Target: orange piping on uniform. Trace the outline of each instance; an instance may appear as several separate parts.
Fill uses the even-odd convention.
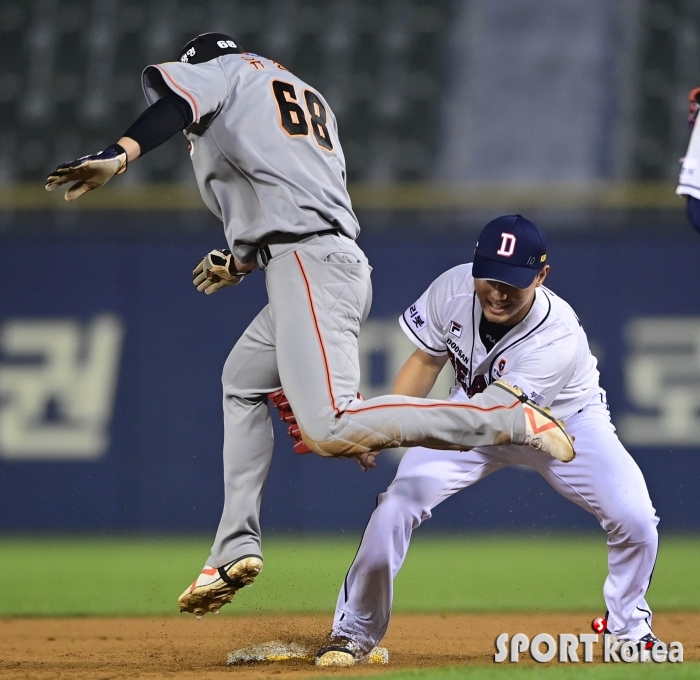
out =
[[[474,405],[461,403],[446,403],[442,402],[437,404],[412,404],[408,403],[390,404],[385,404],[363,407],[361,406],[355,409],[347,409],[344,413],[355,414],[363,411],[393,408],[418,408],[422,409],[439,408],[463,408],[487,412],[498,410],[510,410],[517,407],[522,402],[518,401],[509,406],[499,405],[489,407],[482,407]]]
[[[305,285],[315,329],[319,343],[323,358],[326,375],[327,385],[332,407],[337,416],[339,412],[337,407],[333,392],[330,370],[326,351],[321,332],[319,327],[318,320],[311,292],[311,288],[302,262],[298,252],[294,251],[294,255],[300,268]]]

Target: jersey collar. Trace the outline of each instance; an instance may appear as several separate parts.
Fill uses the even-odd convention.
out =
[[[540,287],[536,290],[534,303],[525,318],[515,326],[500,340],[496,344],[477,368],[475,374],[484,372],[482,368],[490,363],[493,357],[505,348],[518,343],[527,336],[533,333],[544,321],[550,313],[551,302],[544,288]],[[483,311],[479,301],[478,296],[474,295],[475,312],[474,319],[477,326],[474,330],[478,338],[478,327]]]

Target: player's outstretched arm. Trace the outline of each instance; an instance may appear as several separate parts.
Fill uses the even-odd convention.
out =
[[[75,182],[66,192],[65,201],[73,201],[85,193],[101,186],[115,175],[124,173],[127,169],[128,159],[127,151],[119,144],[112,144],[99,153],[88,155],[58,166],[48,177],[45,185],[46,191],[51,191],[64,184],[71,182]]]
[[[393,394],[423,398],[426,397],[435,384],[438,376],[448,359],[447,355],[439,356],[433,356],[417,348],[399,370],[392,390]],[[356,461],[364,471],[376,467],[375,459],[379,452],[370,452],[355,456]]]
[[[429,354],[420,349],[416,349],[413,354],[409,357],[398,372],[392,391],[393,394],[423,398],[426,397],[435,384],[438,376],[448,359],[447,355],[435,356]]]
[[[111,145],[99,153],[88,155],[60,165],[48,176],[45,187],[49,192],[64,184],[75,182],[66,192],[65,200],[72,201],[86,193],[103,185],[115,175],[124,173],[127,169],[128,163],[160,145],[193,123],[193,115],[189,104],[173,92],[148,107],[128,129],[116,144]]]

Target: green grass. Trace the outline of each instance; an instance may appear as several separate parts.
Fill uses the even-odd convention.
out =
[[[417,537],[396,583],[394,612],[603,610],[602,586],[606,573],[606,549],[603,535],[575,537],[512,536],[508,537],[459,536],[446,538]],[[176,598],[197,574],[208,554],[208,539],[29,539],[0,538],[0,579],[5,586],[0,601],[0,615],[83,615],[177,614]],[[238,593],[235,606],[222,609],[222,613],[332,612],[340,585],[357,549],[356,539],[271,538],[264,543],[265,568],[254,586]],[[700,610],[700,537],[664,538],[648,600],[656,610]]]
[[[686,680],[700,678],[700,663],[656,663],[623,663],[607,665],[590,665],[581,663],[568,666],[561,665],[541,666],[528,666],[504,665],[496,667],[459,667],[391,672],[381,674],[382,680],[510,680],[514,678],[521,680],[627,680],[635,679],[652,680],[659,678],[666,680]],[[337,680],[339,675],[328,676]]]

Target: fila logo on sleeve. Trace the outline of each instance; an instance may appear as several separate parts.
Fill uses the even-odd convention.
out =
[[[457,337],[461,337],[463,328],[461,325],[454,321],[452,321],[449,330],[449,332]]]
[[[502,239],[500,247],[496,254],[501,256],[508,257],[512,256],[514,252],[516,243],[516,237],[512,234],[505,232],[501,234]]]

